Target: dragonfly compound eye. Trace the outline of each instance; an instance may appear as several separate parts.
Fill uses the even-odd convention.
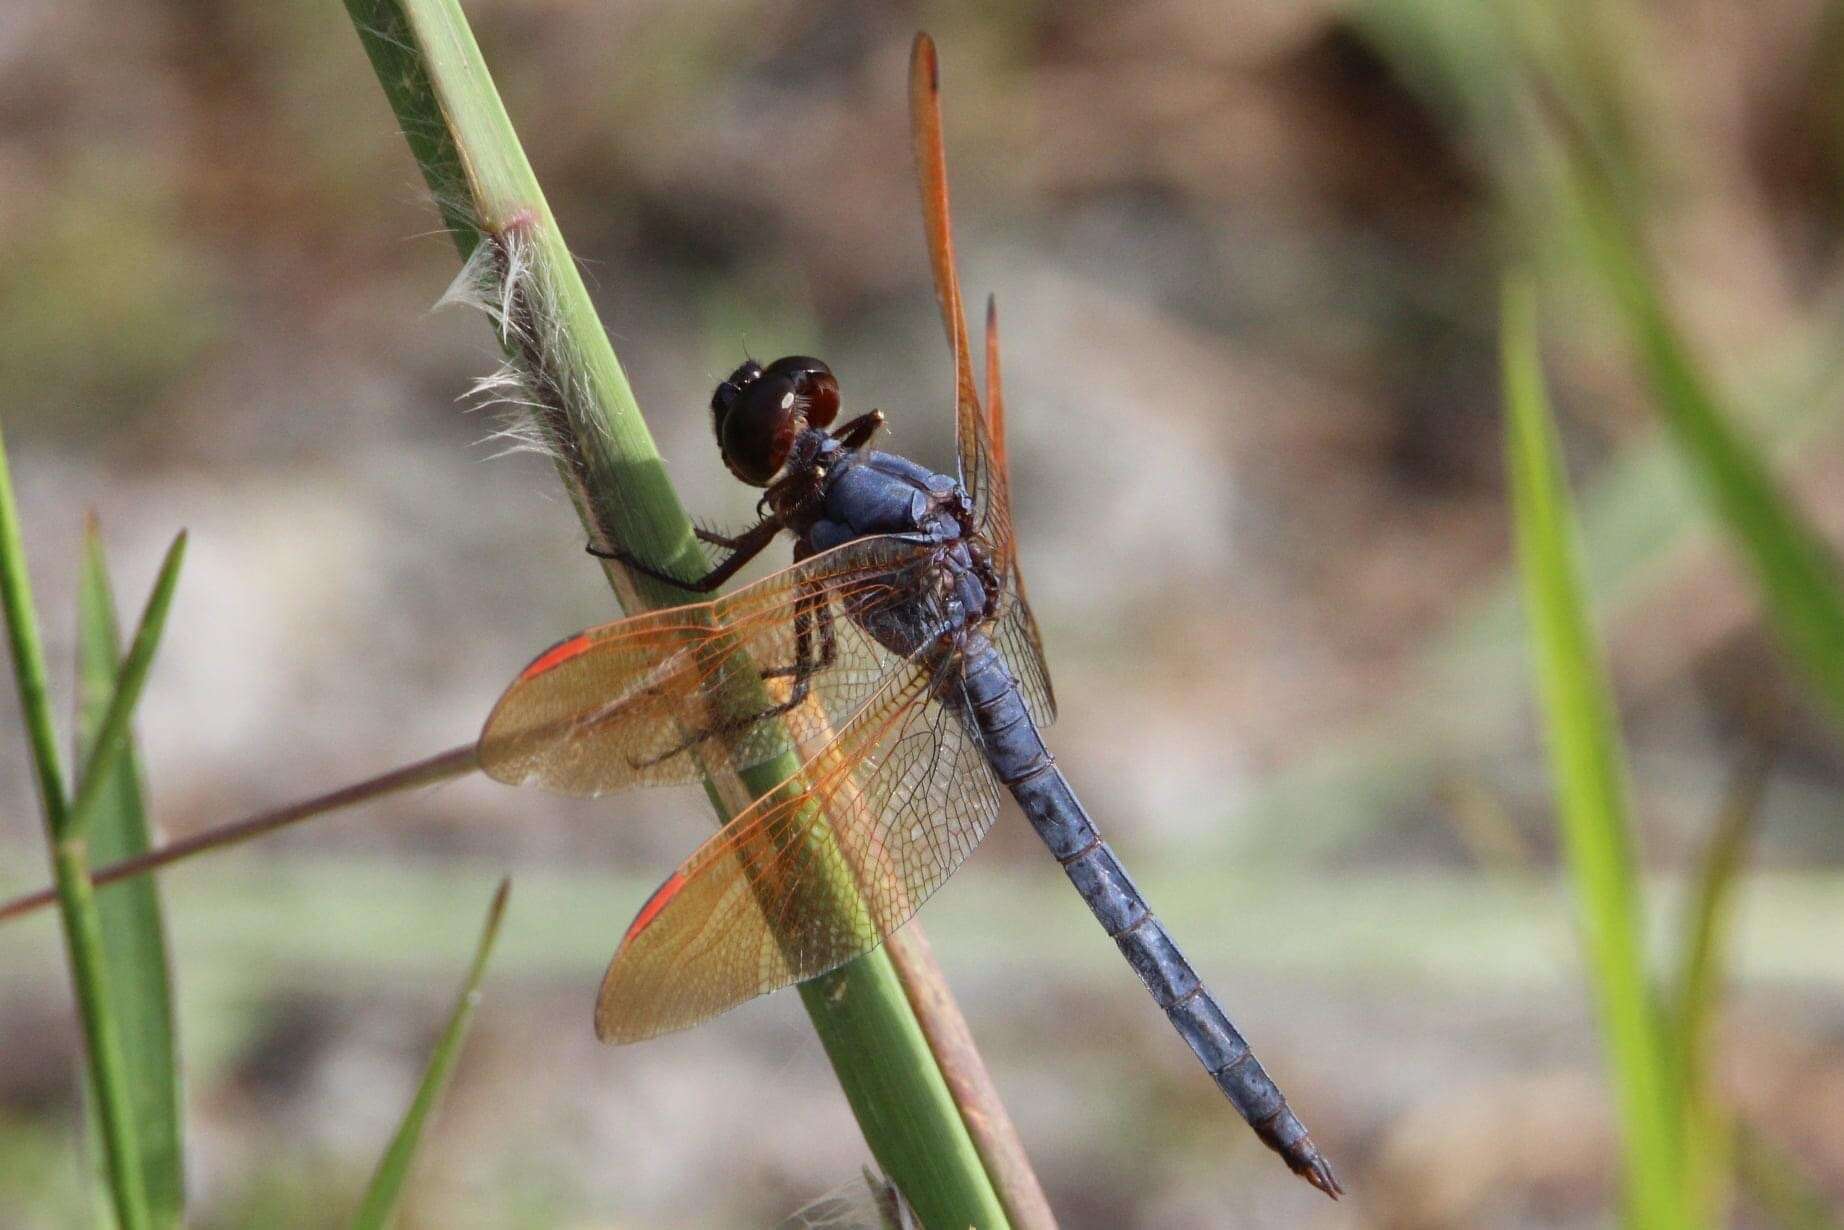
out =
[[[837,382],[827,364],[807,356],[791,356],[778,360],[764,368],[750,361],[739,368],[712,395],[713,424],[726,465],[742,481],[758,486],[767,486],[786,461],[796,436],[808,427],[823,429],[835,420],[841,404]]]
[[[789,356],[774,361],[763,372],[768,377],[786,375],[793,380],[799,408],[807,426],[823,429],[830,426],[837,416],[840,406],[840,396],[837,380],[826,363],[810,356]]]
[[[735,369],[729,378],[719,384],[714,391],[710,403],[715,433],[721,446],[724,434],[725,423],[731,408],[743,390],[762,376],[763,368],[751,358]]]
[[[728,468],[741,481],[756,486],[767,486],[785,462],[801,424],[795,380],[791,376],[764,374],[736,391],[725,410],[717,413],[716,424],[722,456]]]

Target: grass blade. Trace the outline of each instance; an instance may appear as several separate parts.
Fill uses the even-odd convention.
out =
[[[1575,196],[1592,261],[1613,294],[1643,364],[1667,432],[1695,476],[1698,489],[1753,572],[1767,617],[1782,645],[1840,727],[1844,729],[1844,582],[1830,545],[1778,486],[1762,453],[1734,425],[1733,417],[1692,357],[1690,349],[1664,302],[1657,271],[1645,251],[1641,227],[1619,192],[1620,176],[1599,152],[1584,127],[1554,102],[1548,110],[1563,133]]]
[[[1683,1110],[1687,1169],[1704,1222],[1722,1224],[1730,1193],[1734,1144],[1729,1112],[1711,1095],[1707,1041],[1720,1002],[1730,903],[1746,858],[1771,766],[1772,752],[1762,745],[1741,766],[1719,812],[1684,922],[1677,976],[1672,989],[1669,1022],[1677,1054],[1677,1069]]]
[[[10,654],[35,772],[35,780],[47,828],[54,839],[63,831],[67,803],[55,729],[50,709],[43,651],[24,553],[23,540],[5,452],[4,435],[0,433],[0,607],[4,608]]]
[[[178,1057],[165,928],[156,883],[149,877],[95,893],[112,1009],[123,1048],[149,1214],[156,1226],[179,1225],[184,1211],[183,1145]],[[118,683],[119,636],[114,603],[99,535],[93,522],[87,527],[78,608],[78,699],[76,763],[91,759]],[[91,816],[88,846],[93,863],[106,863],[142,854],[151,847],[139,771],[130,735],[111,770],[101,778]]]
[[[570,496],[593,543],[623,546],[672,574],[700,572],[706,561],[669,479],[456,0],[346,0],[348,11],[439,207],[472,270],[485,243],[498,281],[490,305]],[[879,949],[804,989],[802,997],[876,1160],[930,1225],[1004,1227],[1008,1221],[888,954]],[[708,791],[724,819],[798,772],[792,756],[741,773],[714,773]],[[626,611],[682,601],[682,593],[609,562],[604,569]]]
[[[176,536],[162,562],[127,656],[123,659],[89,741],[93,750],[81,767],[79,785],[60,836],[70,840],[84,840],[98,799],[127,750],[129,721],[138,701],[162,634],[185,553],[186,535],[183,531]]]
[[[4,441],[0,435],[0,608],[4,609],[10,653],[27,730],[48,838],[72,983],[84,1031],[89,1077],[95,1094],[110,1192],[118,1224],[125,1230],[142,1230],[150,1225],[136,1134],[129,1078],[114,1015],[110,1008],[106,960],[83,839],[65,837],[69,815],[47,693],[47,676]]]
[[[1643,1230],[1678,1230],[1688,1223],[1679,1128],[1664,1039],[1648,988],[1641,935],[1642,918],[1625,797],[1626,767],[1608,684],[1582,592],[1575,525],[1539,365],[1532,295],[1526,285],[1507,285],[1502,328],[1507,461],[1519,562],[1525,579],[1534,668],[1547,731],[1559,820],[1611,1076],[1625,1155],[1626,1202],[1632,1222]]]
[[[501,881],[490,905],[481,937],[459,996],[435,1048],[410,1107],[375,1171],[353,1224],[356,1230],[380,1230],[391,1223],[426,1127],[448,1083],[480,1000],[480,984],[499,932],[509,893],[510,879]]]
[[[1673,996],[1672,1025],[1688,1051],[1696,1054],[1719,995],[1723,962],[1723,943],[1730,900],[1745,864],[1748,844],[1753,833],[1769,771],[1769,756],[1761,751],[1743,766],[1725,799],[1699,873],[1695,893],[1686,916],[1678,973]]]

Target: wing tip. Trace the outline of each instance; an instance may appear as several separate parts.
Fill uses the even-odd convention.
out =
[[[930,95],[937,95],[939,91],[939,62],[935,44],[931,36],[925,31],[918,31],[912,45],[912,68],[915,81],[925,86]]]
[[[653,1035],[644,1031],[633,1029],[630,1023],[621,1018],[611,1003],[599,997],[594,1016],[594,1031],[598,1042],[610,1045],[621,1045],[642,1040]]]
[[[1001,412],[997,404],[1001,401],[1000,346],[996,305],[996,295],[989,293],[987,297],[984,333],[988,404],[986,408],[989,418],[997,421]],[[1001,427],[994,434],[1002,434]]]
[[[687,882],[687,877],[681,869],[675,871],[650,894],[630,924],[605,973],[599,988],[594,1013],[594,1030],[598,1042],[618,1045],[642,1041],[685,1026],[659,1015],[663,1004],[658,994],[659,988],[635,990],[632,968],[625,963],[632,955],[631,942],[646,929]]]

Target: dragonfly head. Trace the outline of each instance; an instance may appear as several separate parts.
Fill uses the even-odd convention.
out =
[[[796,439],[804,429],[825,429],[835,420],[840,406],[839,386],[829,367],[817,358],[790,355],[763,366],[749,359],[716,388],[711,401],[714,429],[725,464],[739,480],[760,487],[767,487],[786,463]]]

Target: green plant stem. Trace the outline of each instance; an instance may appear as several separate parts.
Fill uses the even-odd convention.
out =
[[[145,1183],[130,1093],[131,1080],[122,1040],[107,988],[107,965],[100,922],[87,869],[87,845],[82,838],[60,840],[54,850],[53,868],[70,967],[89,1057],[89,1071],[96,1097],[115,1208],[122,1230],[135,1230],[152,1224],[144,1199]]]
[[[929,1044],[951,1086],[954,1099],[1014,1230],[1056,1230],[1057,1221],[1021,1140],[962,1015],[951,1002],[942,1004],[915,1003],[918,996],[948,996],[948,985],[922,928],[907,926],[888,937],[884,947],[928,1037]]]
[[[1545,719],[1560,823],[1624,1140],[1628,1213],[1641,1230],[1682,1230],[1689,1222],[1682,1134],[1662,1026],[1649,988],[1641,934],[1642,918],[1626,797],[1625,759],[1600,649],[1590,625],[1581,577],[1575,524],[1540,369],[1533,295],[1528,285],[1514,278],[1505,289],[1502,335],[1507,458],[1518,556],[1525,578],[1535,674]]]
[[[666,571],[687,575],[705,561],[593,308],[455,0],[345,0],[357,30],[433,194],[465,258],[486,239],[507,255],[516,244],[526,264],[501,301],[514,319],[501,323],[504,337],[536,404],[535,417],[552,445],[559,473],[593,542],[605,548],[617,543]],[[876,1159],[929,1226],[997,1228],[1008,1223],[888,955],[879,949],[804,989],[802,995]],[[792,776],[799,766],[786,758],[739,775],[716,765],[709,791],[724,819]],[[682,593],[610,563],[604,569],[626,611],[682,602]]]
[[[52,862],[74,991],[84,1028],[90,1076],[95,1090],[113,1205],[122,1230],[143,1230],[150,1225],[125,1058],[109,1002],[105,958],[83,839],[66,835],[68,813],[47,691],[47,676],[3,436],[0,436],[0,606],[4,607],[13,666],[30,742]]]
[[[392,1223],[426,1128],[447,1087],[480,1000],[480,986],[501,927],[510,889],[510,879],[502,879],[490,904],[480,938],[459,995],[404,1118],[380,1160],[353,1223],[354,1230],[381,1230]]]

